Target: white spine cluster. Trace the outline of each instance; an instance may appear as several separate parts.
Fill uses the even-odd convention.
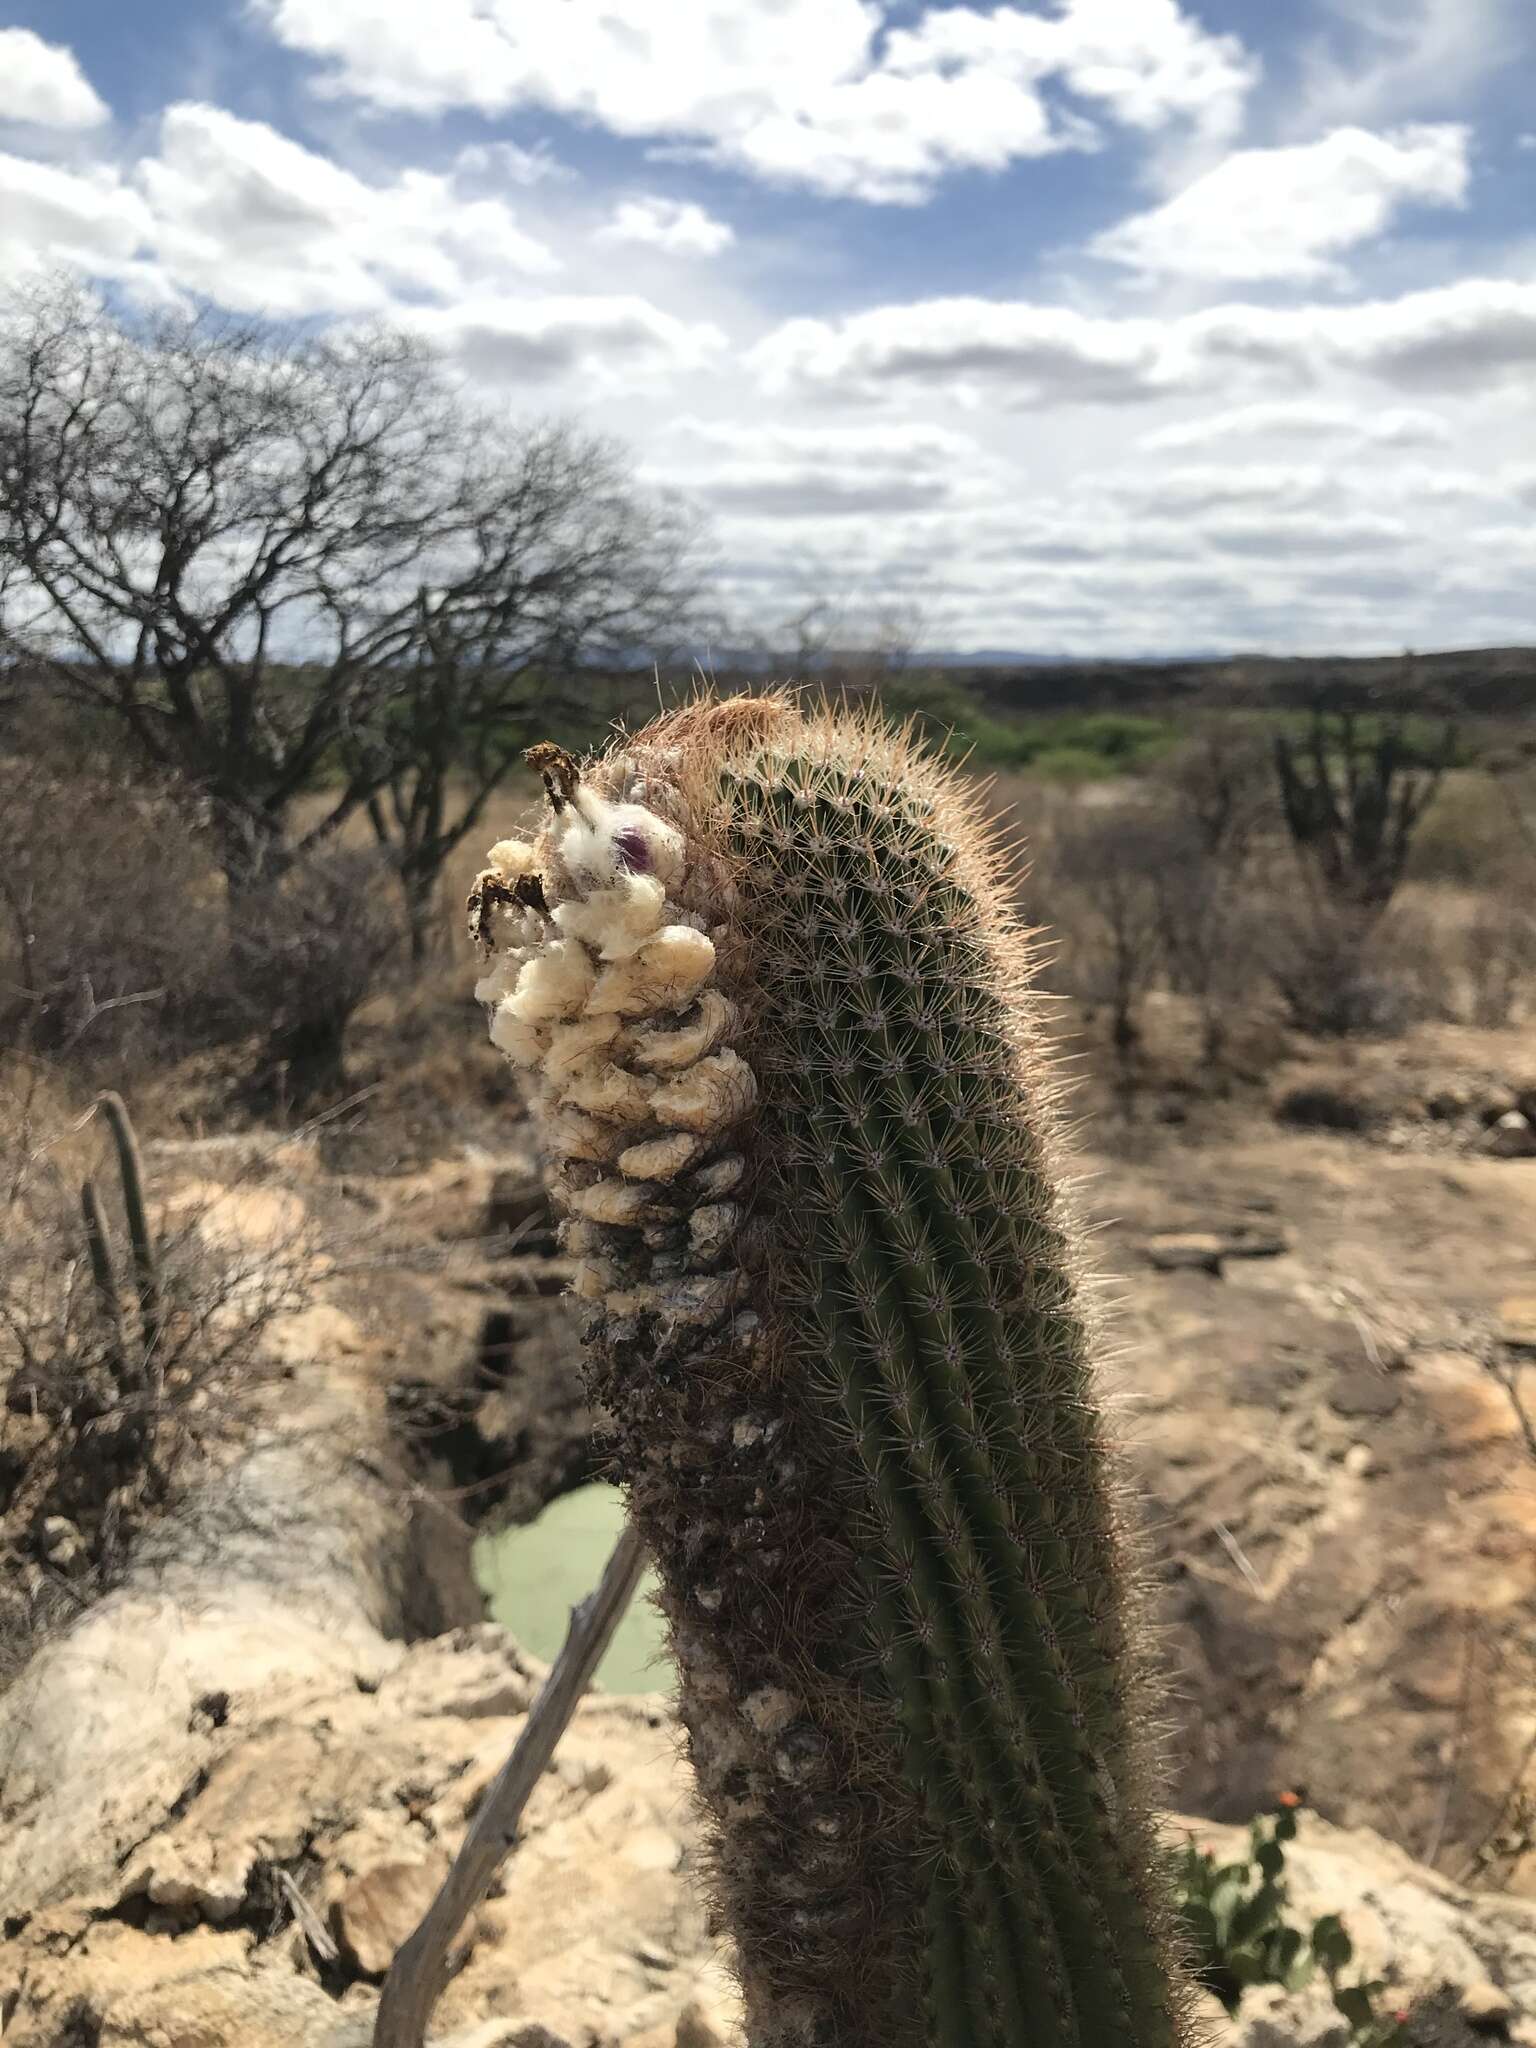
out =
[[[711,1324],[735,1311],[746,1291],[734,1244],[743,1212],[729,1197],[742,1175],[742,1160],[727,1142],[757,1098],[753,1072],[732,1045],[740,1020],[735,1006],[714,984],[717,951],[706,917],[677,900],[688,872],[688,847],[680,830],[635,800],[613,801],[575,781],[562,791],[554,822],[537,844],[510,839],[494,847],[476,899],[491,891],[509,908],[478,929],[491,954],[475,994],[490,1010],[490,1039],[528,1077],[533,1106],[555,1168],[555,1191],[567,1213],[566,1242],[577,1261],[574,1291],[618,1318],[653,1312],[665,1324]]]

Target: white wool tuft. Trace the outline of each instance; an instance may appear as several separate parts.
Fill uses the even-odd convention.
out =
[[[619,1153],[617,1163],[622,1174],[630,1178],[663,1181],[670,1180],[691,1165],[705,1150],[706,1141],[697,1134],[674,1131],[633,1145]]]
[[[756,1100],[756,1081],[750,1066],[729,1048],[700,1061],[695,1067],[658,1089],[653,1099],[654,1114],[664,1123],[700,1133],[712,1133],[733,1124],[750,1111]]]
[[[589,1000],[589,1009],[636,1017],[683,1008],[714,969],[715,946],[706,935],[683,925],[667,925],[631,957],[604,968]]]
[[[619,1123],[642,1123],[650,1118],[655,1084],[611,1062],[598,1066],[586,1066],[578,1070],[564,1086],[563,1098],[583,1111]]]
[[[475,985],[474,994],[477,1001],[490,1006],[497,1005],[514,990],[520,972],[527,955],[521,948],[494,956],[482,978]]]
[[[588,953],[578,941],[554,940],[522,966],[510,1003],[516,1015],[528,1024],[535,1025],[571,1017],[580,1011],[597,977]]]
[[[624,874],[609,886],[593,892],[588,898],[560,904],[552,913],[555,924],[566,935],[582,939],[597,949],[603,961],[611,961],[629,958],[664,925],[665,893],[662,883],[653,876]]]
[[[653,1029],[640,1034],[634,1056],[635,1065],[646,1071],[672,1071],[690,1066],[712,1050],[722,1037],[733,1031],[739,1019],[735,1006],[716,989],[705,988],[698,996],[697,1017],[675,1029]]]
[[[492,1015],[489,1031],[491,1042],[518,1066],[532,1067],[537,1065],[543,1053],[543,1039],[536,1027],[522,1020],[515,1012],[512,998],[500,1002]]]
[[[608,1180],[601,1180],[585,1188],[571,1190],[567,1196],[569,1207],[579,1216],[601,1223],[628,1225],[643,1221],[655,1207],[658,1190],[653,1184]]]
[[[535,849],[532,843],[517,839],[508,839],[496,843],[489,851],[488,863],[498,874],[504,882],[511,883],[534,870],[537,864]]]
[[[564,1085],[592,1063],[593,1055],[610,1047],[622,1028],[622,1021],[616,1016],[584,1016],[571,1022],[558,1025],[552,1034],[544,1062],[544,1078],[557,1094],[563,1091]]]
[[[497,948],[475,992],[491,1008],[491,1040],[522,1068],[535,1070],[529,1093],[550,1156],[570,1170],[561,1189],[567,1218],[562,1239],[575,1262],[574,1291],[616,1318],[653,1312],[668,1326],[709,1324],[736,1311],[747,1292],[733,1244],[745,1211],[725,1197],[742,1177],[741,1156],[710,1159],[720,1140],[756,1101],[752,1071],[730,1046],[743,1021],[735,1004],[711,984],[717,956],[700,895],[715,909],[713,864],[690,869],[683,834],[635,801],[611,802],[580,784],[538,848],[510,839],[491,850],[492,869],[508,882],[540,869],[552,893],[549,911],[500,907],[488,930]],[[629,774],[631,797],[645,784]],[[668,900],[674,882],[685,900]],[[675,1245],[674,1222],[687,1225]]]

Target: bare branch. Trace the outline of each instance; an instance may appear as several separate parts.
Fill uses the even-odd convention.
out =
[[[383,1987],[372,2048],[422,2048],[431,2013],[445,1983],[452,1946],[466,1919],[485,1896],[496,1871],[515,1845],[522,1814],[639,1583],[646,1562],[642,1540],[627,1523],[594,1591],[573,1610],[566,1640],[527,1718],[509,1760],[488,1791],[444,1884],[417,1928],[399,1950]]]

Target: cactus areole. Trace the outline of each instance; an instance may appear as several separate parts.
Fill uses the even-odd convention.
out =
[[[802,709],[775,695],[691,705],[580,766],[554,746],[532,750],[549,796],[538,838],[499,844],[470,901],[493,1040],[527,1077],[586,1308],[590,1383],[632,1511],[657,1560],[721,1916],[736,1943],[752,2048],[1177,2048],[1190,2038],[1143,1781],[1145,1693],[1069,1219],[1056,1186],[1051,1088],[1028,992],[1028,939],[1006,910],[999,857],[961,783],[871,717]]]

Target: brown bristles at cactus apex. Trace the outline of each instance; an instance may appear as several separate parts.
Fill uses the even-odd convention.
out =
[[[1032,1018],[1026,937],[1006,911],[1001,861],[962,783],[872,716],[803,708],[779,694],[691,705],[580,766],[554,746],[534,750],[550,809],[538,839],[499,844],[470,901],[493,1040],[527,1076],[587,1304],[591,1390],[610,1427],[615,1469],[658,1565],[692,1760],[712,1835],[712,1883],[738,1952],[752,2048],[1179,2048],[1191,2039],[1144,1780],[1145,1688],[1069,1220],[1055,1184],[1050,1080]]]

